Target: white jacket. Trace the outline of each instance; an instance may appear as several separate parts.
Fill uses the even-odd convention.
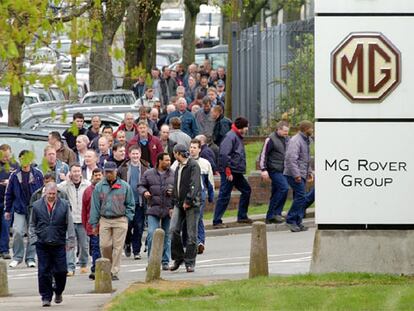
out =
[[[82,178],[81,183],[77,189],[74,184],[71,180],[67,180],[57,185],[58,189],[63,192],[67,194],[72,210],[72,216],[74,224],[82,223],[82,200],[83,194],[85,190],[91,183],[87,180]]]

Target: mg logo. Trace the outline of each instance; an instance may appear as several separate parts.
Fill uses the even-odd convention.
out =
[[[381,102],[386,96],[390,94],[400,81],[400,74],[401,58],[400,53],[386,37],[380,33],[351,33],[336,49],[332,54],[332,80],[334,85],[352,102]]]

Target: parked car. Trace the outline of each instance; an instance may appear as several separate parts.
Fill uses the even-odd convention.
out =
[[[65,100],[66,98],[64,92],[55,85],[50,85],[47,89],[42,85],[38,83],[35,84],[30,86],[29,87],[29,91],[32,93],[37,93],[41,101]]]
[[[168,50],[164,49],[163,50],[159,49],[157,49],[156,60],[156,65],[160,70],[165,66],[169,66],[173,63],[179,60],[180,57],[179,56],[176,52],[172,50]]]
[[[60,62],[58,52],[48,47],[42,47],[34,52],[29,54],[26,60],[25,65],[27,69],[27,72],[34,72],[40,75],[56,75],[62,73],[61,60]]]
[[[197,15],[196,22],[195,33],[196,37],[199,41],[199,47],[210,47],[220,44],[220,34],[222,26],[222,19],[221,10],[218,6],[202,5],[200,6],[200,11]]]
[[[98,104],[111,106],[112,105],[129,105],[133,106],[136,100],[135,96],[133,92],[129,90],[123,90],[121,89],[119,90],[100,91],[94,92],[90,92],[85,95],[81,100],[81,104]]]
[[[69,39],[62,39],[58,40],[51,41],[51,46],[54,50],[58,52],[59,62],[60,60],[62,72],[70,72],[72,67],[72,58],[70,52],[72,41]],[[80,54],[76,59],[76,66],[78,70],[81,68],[87,68],[89,63],[89,58],[87,54]]]
[[[8,91],[0,91],[0,105],[3,115],[0,119],[0,123],[3,124],[7,124],[8,122],[8,111],[10,96],[10,92]],[[24,102],[22,108],[25,106],[29,106],[33,104],[38,103],[40,102],[40,98],[38,94],[34,93],[25,93],[24,98]]]
[[[183,33],[185,21],[185,13],[183,9],[166,9],[161,12],[161,16],[157,26],[157,34],[161,37],[180,38]]]
[[[12,148],[13,156],[17,159],[19,153],[23,150],[28,150],[33,152],[35,156],[35,162],[37,165],[41,165],[43,156],[43,151],[45,147],[48,143],[48,134],[44,132],[40,132],[24,129],[15,128],[9,127],[0,127],[0,140],[2,144],[9,144]]]
[[[163,50],[173,51],[176,56],[177,54],[177,60],[182,57],[183,48],[181,44],[160,44],[162,45],[157,45],[157,51],[165,51]]]
[[[222,66],[226,68],[228,61],[228,45],[218,45],[211,48],[196,49],[195,54],[195,64],[202,64],[205,59],[209,59],[213,69],[217,69],[217,67]],[[177,62],[175,62],[168,67],[175,70],[176,65],[183,62],[181,57]]]

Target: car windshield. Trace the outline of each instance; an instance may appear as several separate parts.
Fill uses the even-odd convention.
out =
[[[156,54],[156,63],[157,67],[161,67],[170,65],[171,63],[171,62],[167,55]]]
[[[225,67],[226,69],[227,63],[228,56],[227,53],[213,53],[208,55],[213,68],[216,69],[220,66]]]
[[[92,104],[114,105],[131,105],[135,103],[134,97],[130,94],[105,94],[103,95],[95,95],[89,96],[84,99],[83,103]]]
[[[24,102],[26,105],[30,105],[36,103],[38,103],[38,99],[36,97],[32,96],[25,96],[25,98]]]
[[[35,156],[35,163],[40,166],[42,162],[43,151],[48,143],[45,139],[45,141],[29,139],[11,136],[10,137],[4,136],[0,133],[0,139],[3,144],[7,144],[12,146],[13,155],[17,159],[18,154],[23,150],[33,151]]]
[[[39,95],[41,101],[51,101],[52,99],[50,95],[46,90],[38,88],[30,88],[30,92],[31,92],[35,93]]]
[[[183,14],[179,13],[173,13],[170,12],[166,13],[162,13],[161,16],[160,20],[165,21],[180,21],[184,20]]]
[[[221,15],[216,13],[200,13],[197,15],[196,24],[201,25],[220,25],[221,19]]]
[[[50,88],[50,90],[53,95],[55,100],[65,100],[65,97],[63,91],[57,88]]]

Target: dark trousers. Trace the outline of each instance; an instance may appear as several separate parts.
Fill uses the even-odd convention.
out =
[[[142,243],[142,238],[144,229],[145,217],[145,207],[136,203],[135,210],[135,214],[132,222],[129,222],[128,227],[127,236],[126,234],[125,244],[132,244],[133,254],[135,255],[139,254],[141,249]]]
[[[306,181],[303,177],[300,183],[297,183],[294,178],[290,176],[286,176],[288,182],[293,191],[293,201],[287,216],[286,221],[287,223],[297,225],[299,226],[302,222],[306,210],[314,201],[314,189],[306,193]]]
[[[269,220],[273,218],[277,215],[281,215],[285,203],[287,198],[289,187],[288,183],[285,176],[281,173],[275,172],[270,172],[269,175],[271,179],[271,195],[268,210],[266,217]]]
[[[36,249],[38,260],[38,280],[39,290],[42,300],[52,301],[53,291],[57,295],[61,295],[65,289],[67,269],[65,245],[53,246],[40,243],[36,243]],[[52,285],[52,276],[55,281],[55,289]]]
[[[251,188],[243,174],[239,173],[233,173],[233,180],[231,181],[227,180],[225,173],[220,173],[221,178],[221,182],[217,202],[215,208],[214,214],[213,225],[222,223],[222,218],[227,208],[230,201],[233,186],[241,192],[240,200],[239,202],[237,219],[239,220],[246,219],[250,200]]]
[[[89,235],[89,253],[92,258],[92,262],[91,271],[93,274],[95,271],[95,264],[97,259],[101,258],[100,248],[99,243],[99,235]]]
[[[170,225],[171,239],[171,256],[173,260],[178,261],[184,261],[186,266],[195,266],[195,261],[197,253],[197,236],[198,222],[200,207],[192,207],[186,210],[181,207],[175,207],[173,213]],[[187,235],[186,247],[185,252],[182,241],[181,233],[183,226],[185,220]]]
[[[2,224],[0,234],[0,253],[9,253],[9,242],[10,238],[9,234],[10,232],[11,220],[6,220],[4,217],[4,212],[0,221]],[[13,212],[12,215],[14,214]]]

